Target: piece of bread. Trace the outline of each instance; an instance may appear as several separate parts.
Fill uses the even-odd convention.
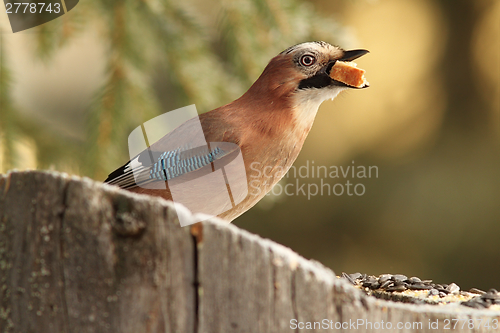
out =
[[[369,85],[365,77],[364,76],[365,70],[357,68],[355,62],[350,62],[336,61],[335,65],[331,68],[330,77],[335,80],[343,83],[349,86],[360,88],[364,87]]]

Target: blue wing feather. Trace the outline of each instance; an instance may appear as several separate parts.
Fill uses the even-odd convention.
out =
[[[159,153],[146,150],[109,175],[105,182],[106,183],[117,185],[123,188],[131,188],[140,185],[156,181],[167,181],[196,170],[200,169],[221,158],[233,152],[237,147],[237,145],[223,142],[218,144],[230,145],[223,149],[217,146],[209,151],[208,147],[204,146],[191,149],[177,149]],[[153,156],[158,156],[156,161],[150,159]]]
[[[184,151],[176,150],[162,153],[156,162],[152,166],[150,172],[149,179],[153,179],[166,181],[201,168],[211,163],[217,159],[227,154],[219,147],[217,147],[210,152],[204,147],[203,152],[196,148],[191,150],[189,155]]]

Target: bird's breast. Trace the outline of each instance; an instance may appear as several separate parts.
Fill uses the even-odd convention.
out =
[[[283,178],[296,159],[303,145],[307,132],[299,128],[288,128],[290,129],[275,133],[271,136],[264,136],[257,133],[246,140],[241,147],[247,175],[247,180],[249,191],[249,195],[255,203],[271,190],[273,186]]]

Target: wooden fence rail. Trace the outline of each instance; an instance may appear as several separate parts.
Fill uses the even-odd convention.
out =
[[[30,332],[43,333],[66,332],[170,332],[174,333],[195,332],[310,332],[359,331],[436,332],[435,322],[442,331],[446,319],[499,319],[499,312],[471,309],[460,305],[439,306],[403,304],[368,297],[317,262],[306,260],[289,249],[214,219],[188,227],[181,227],[172,204],[159,199],[137,195],[89,180],[52,172],[31,171],[10,173],[0,177],[0,332]],[[454,332],[492,332],[484,326],[472,328],[466,325]]]

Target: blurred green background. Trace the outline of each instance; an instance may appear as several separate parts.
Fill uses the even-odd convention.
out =
[[[12,169],[52,169],[103,180],[107,174],[128,160],[127,138],[131,130],[154,116],[193,103],[202,113],[238,98],[258,77],[270,58],[292,44],[319,39],[347,48],[365,48],[372,52],[356,62],[367,71],[370,89],[342,93],[336,100],[323,103],[296,165],[355,166],[378,166],[378,177],[337,179],[325,178],[322,182],[363,183],[365,195],[269,196],[232,223],[283,244],[308,258],[316,259],[336,272],[401,273],[445,283],[455,282],[464,289],[500,287],[500,0],[291,0],[181,1],[110,1],[86,0],[61,18],[21,33],[11,34],[6,13],[0,13],[0,173]],[[320,184],[321,178],[311,177],[299,181],[306,184]],[[296,182],[293,177],[281,183]]]

